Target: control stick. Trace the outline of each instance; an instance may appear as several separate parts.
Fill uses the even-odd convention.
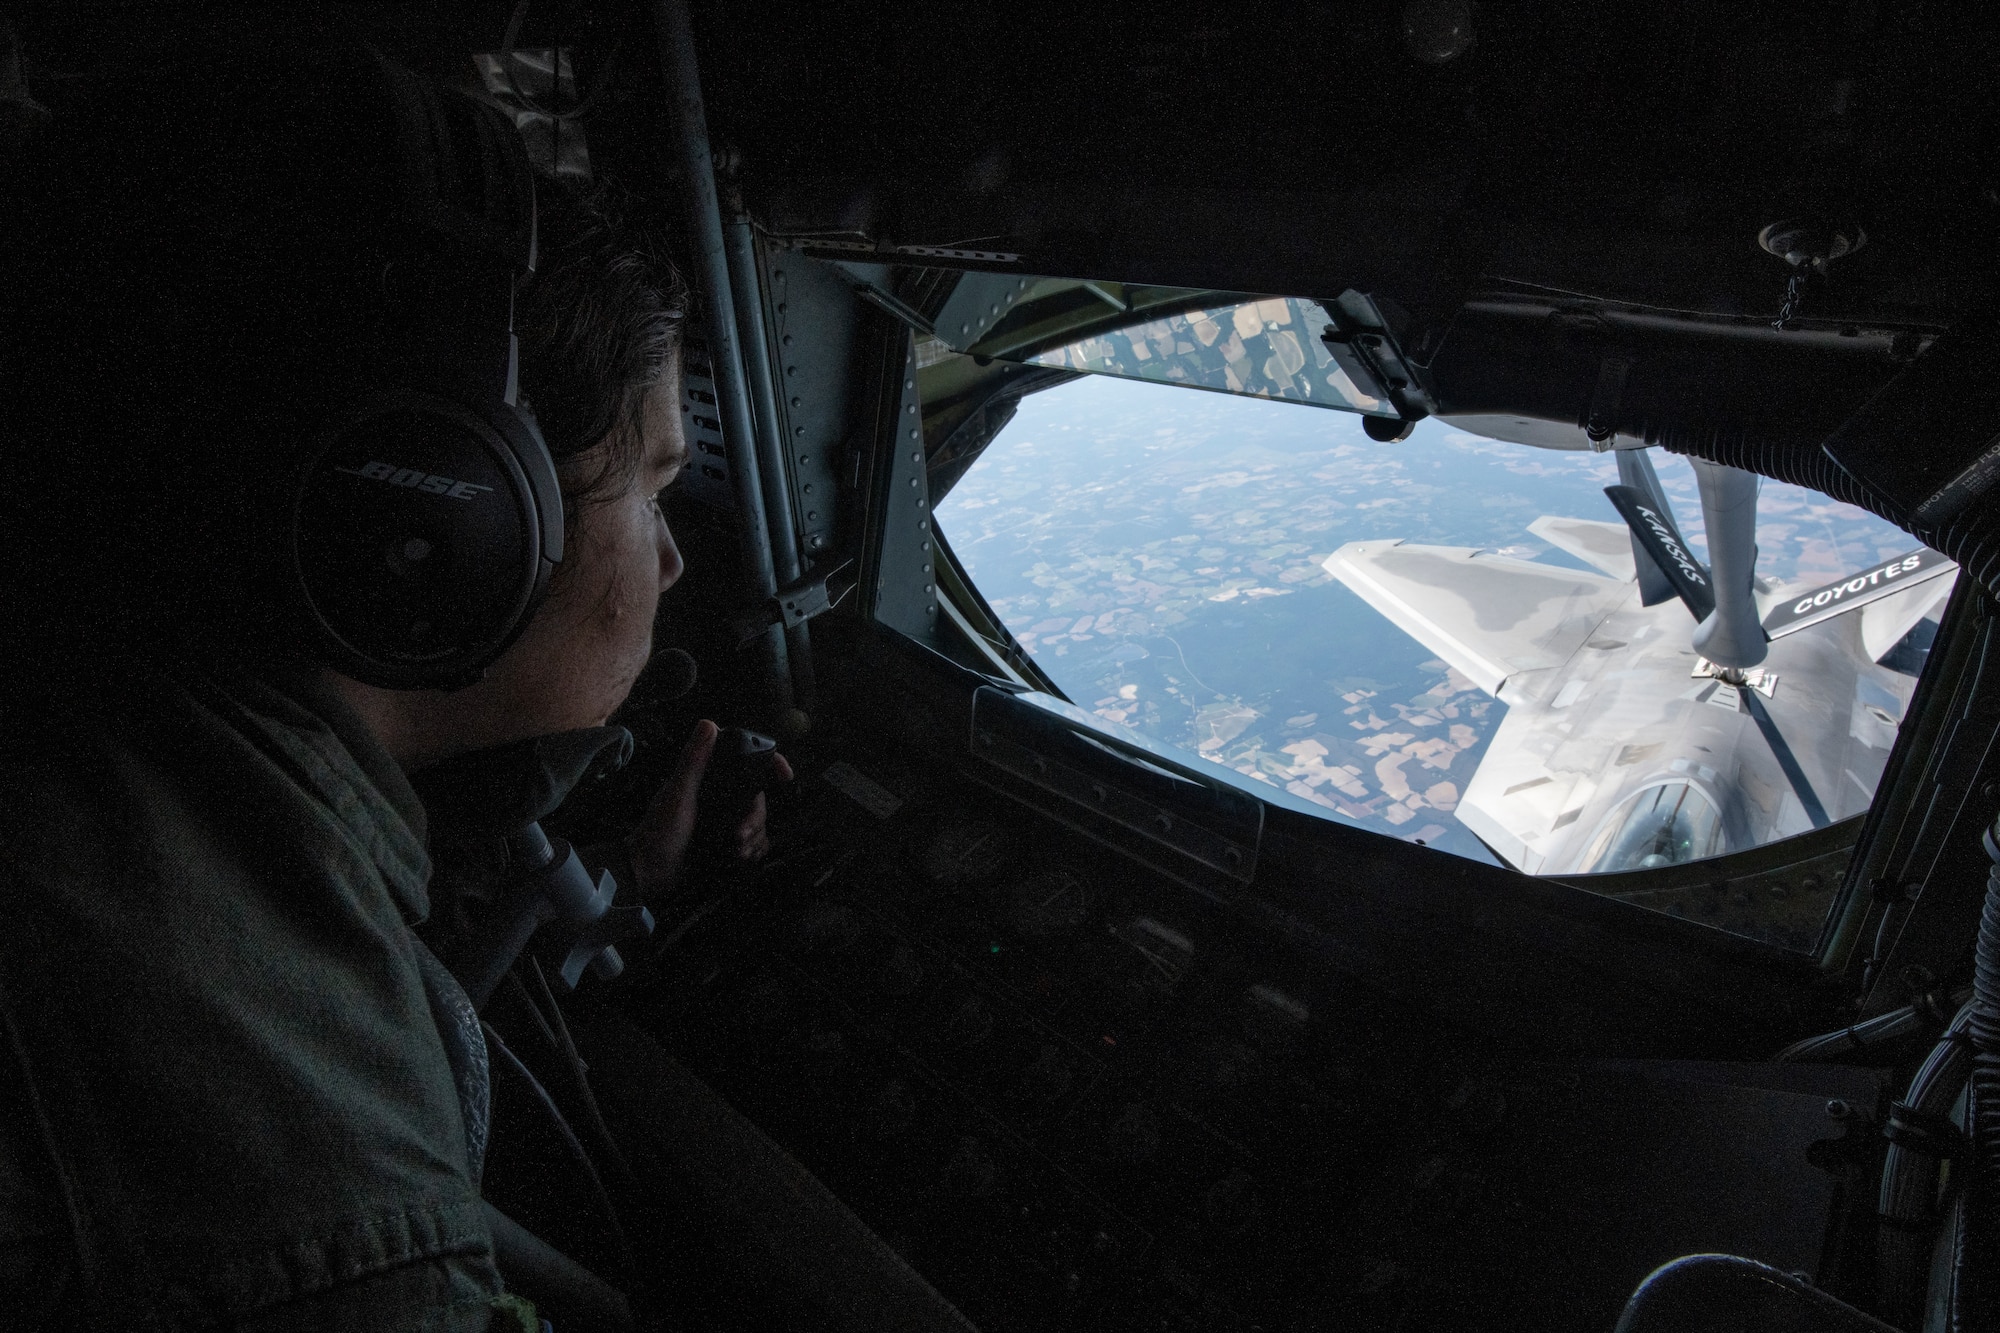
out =
[[[749,814],[758,794],[768,790],[777,780],[777,744],[771,737],[739,727],[720,729],[699,792],[699,813],[693,850],[712,869],[734,864],[735,830]]]
[[[712,868],[724,873],[736,864],[733,854],[735,829],[748,814],[757,795],[773,786],[778,776],[777,743],[766,735],[732,726],[720,730],[698,795],[701,809],[694,841],[696,850],[712,860]],[[654,944],[652,957],[657,958],[727,900],[727,893],[709,895]]]
[[[756,795],[767,790],[776,780],[777,744],[771,737],[738,727],[729,727],[720,731],[703,780],[703,795],[728,822],[722,825],[726,835],[747,816]]]

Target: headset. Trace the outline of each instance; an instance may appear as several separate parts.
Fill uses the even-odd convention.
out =
[[[395,111],[394,163],[400,189],[397,211],[418,241],[394,261],[399,316],[370,361],[369,380],[312,429],[294,480],[288,539],[290,607],[323,662],[358,680],[384,688],[453,690],[476,683],[529,623],[563,554],[562,504],[556,469],[539,427],[519,394],[514,295],[534,274],[537,241],[534,174],[516,129],[503,113],[380,57],[370,57]]]

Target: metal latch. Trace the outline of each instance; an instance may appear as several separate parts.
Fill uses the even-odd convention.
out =
[[[837,606],[856,586],[857,578],[851,575],[836,589],[835,581],[848,571],[854,562],[849,557],[823,573],[815,572],[779,590],[758,610],[734,621],[739,647],[746,646],[774,625],[781,625],[789,630]]]

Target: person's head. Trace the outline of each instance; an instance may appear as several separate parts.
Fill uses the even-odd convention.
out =
[[[0,315],[24,453],[41,475],[11,494],[32,497],[54,542],[34,545],[9,532],[18,553],[44,561],[44,606],[94,652],[124,653],[171,635],[240,655],[287,655],[268,604],[275,595],[271,499],[311,424],[342,405],[390,320],[395,197],[381,144],[393,131],[393,112],[355,96],[351,67],[324,61],[279,66],[283,89],[266,101],[274,67],[188,72],[140,97],[84,109],[46,138],[40,189],[16,192],[9,209],[27,244],[10,247],[17,307]],[[620,702],[647,656],[656,601],[680,574],[679,556],[652,500],[682,457],[677,352],[687,296],[669,263],[607,210],[542,181],[537,272],[517,294],[521,395],[538,419],[563,485],[566,555],[535,618],[480,684],[454,694],[418,692],[394,701],[398,713],[428,713],[433,754],[601,721]]]
[[[562,482],[566,553],[533,620],[479,682],[458,691],[388,691],[340,678],[340,687],[412,769],[455,753],[536,735],[603,724],[623,701],[651,656],[652,631],[659,598],[682,574],[681,558],[658,502],[688,458],[680,414],[679,355],[687,292],[665,260],[607,210],[546,186],[541,211],[540,263],[517,308],[521,398],[536,416]]]

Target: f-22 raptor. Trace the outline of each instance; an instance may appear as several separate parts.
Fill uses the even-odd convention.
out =
[[[1905,638],[1948,594],[1957,567],[1934,551],[1920,547],[1823,586],[1776,586],[1755,576],[1756,475],[1697,460],[1710,562],[1689,550],[1644,450],[1620,450],[1620,484],[1606,489],[1624,522],[1543,516],[1528,530],[1599,572],[1576,570],[1471,549],[1379,540],[1346,543],[1323,562],[1326,570],[1508,709],[1457,809],[1458,818],[1500,858],[1531,875],[1573,875],[1646,869],[1712,857],[1793,836],[1866,810],[1916,682],[1894,659]]]

